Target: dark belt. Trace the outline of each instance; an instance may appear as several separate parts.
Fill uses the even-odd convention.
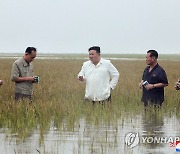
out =
[[[102,104],[104,104],[106,102],[111,102],[111,94],[106,100],[98,101],[92,101],[93,104],[97,103]]]

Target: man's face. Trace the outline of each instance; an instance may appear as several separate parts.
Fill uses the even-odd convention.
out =
[[[98,63],[99,62],[100,54],[95,51],[97,50],[90,50],[89,53],[89,58],[93,64]]]
[[[25,57],[26,61],[30,63],[31,62],[36,58],[36,52],[34,51],[33,50],[31,54],[26,54]]]
[[[155,57],[150,57],[150,53],[147,53],[146,58],[146,64],[149,65],[153,64],[155,61]]]

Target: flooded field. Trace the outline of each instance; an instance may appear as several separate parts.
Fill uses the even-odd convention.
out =
[[[172,117],[160,115],[162,111],[149,115],[153,117],[145,117],[148,116],[143,114],[141,115],[136,115],[134,118],[118,119],[116,124],[114,123],[94,125],[90,124],[83,118],[79,120],[72,130],[67,130],[66,126],[61,130],[52,125],[47,132],[43,134],[43,140],[39,129],[35,129],[25,140],[24,142],[17,143],[17,135],[6,135],[1,132],[0,139],[1,154],[2,153],[65,153],[71,154],[78,153],[138,153],[136,154],[143,153],[141,154],[150,153],[166,153],[175,153],[175,147],[171,147],[168,140],[171,136],[174,140],[175,137],[180,137],[180,130],[179,128],[180,122],[174,114]],[[125,137],[129,132],[138,133],[140,138],[144,136],[145,143],[141,139],[138,145],[133,148],[128,148],[125,144]],[[151,138],[156,136],[157,137],[167,138],[167,140],[159,140],[159,142]]]
[[[138,84],[141,79],[142,73],[146,66],[145,61],[139,60],[112,60],[112,62],[120,72],[120,79],[118,84],[112,95],[112,103],[105,106],[99,104],[93,105],[89,102],[84,102],[84,89],[85,85],[77,81],[77,75],[85,59],[38,59],[34,61],[34,69],[36,75],[40,76],[40,83],[34,86],[33,104],[31,106],[26,102],[14,103],[13,96],[14,85],[10,80],[11,67],[14,59],[5,58],[7,59],[0,59],[0,79],[4,79],[4,85],[0,87],[0,153],[5,154],[12,154],[16,153],[20,154],[29,153],[35,154],[42,153],[52,154],[101,153],[142,154],[151,153],[164,154],[176,153],[175,142],[180,136],[180,91],[174,90],[174,84],[180,74],[179,69],[180,61],[173,61],[167,60],[159,61],[159,63],[166,71],[170,85],[165,90],[165,101],[161,109],[156,110],[149,108],[145,111],[141,101],[141,91],[138,87]]]

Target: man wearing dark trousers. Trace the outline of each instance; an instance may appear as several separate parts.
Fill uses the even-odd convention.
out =
[[[16,101],[21,99],[22,100],[27,99],[31,101],[29,102],[32,102],[33,84],[34,83],[36,82],[33,72],[33,67],[32,62],[36,57],[36,48],[32,47],[28,47],[25,52],[24,56],[21,58],[17,60],[13,63],[11,76],[11,80],[15,82],[15,99]]]
[[[168,80],[166,74],[166,73],[162,67],[157,63],[158,56],[158,52],[154,50],[149,50],[148,52],[147,50],[146,60],[146,64],[148,65],[145,69],[143,74],[141,82],[139,83],[139,87],[142,88],[143,88],[143,92],[141,101],[143,102],[145,106],[148,106],[150,104],[158,107],[161,106],[164,101],[164,87],[168,86]]]

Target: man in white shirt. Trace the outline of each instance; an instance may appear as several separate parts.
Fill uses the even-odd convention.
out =
[[[111,95],[111,90],[113,90],[117,84],[118,82],[119,77],[119,73],[118,71],[109,60],[104,60],[106,59],[101,58],[100,53],[100,47],[96,46],[94,46],[89,48],[89,58],[90,60],[83,63],[81,70],[78,75],[78,80],[82,82],[86,82],[85,99],[90,100],[94,102],[98,101],[96,102],[110,101]]]

